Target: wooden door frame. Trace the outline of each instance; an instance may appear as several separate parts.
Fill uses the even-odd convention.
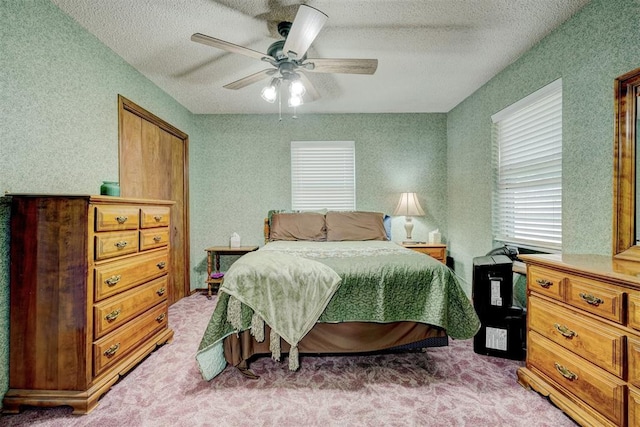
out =
[[[126,98],[118,93],[118,140],[119,144],[118,149],[119,153],[118,164],[121,165],[121,154],[123,150],[123,142],[122,138],[123,132],[123,111],[128,111],[157,126],[161,129],[183,141],[183,190],[184,195],[183,218],[185,227],[184,246],[184,259],[185,271],[181,273],[184,275],[184,296],[188,296],[191,292],[190,285],[190,239],[189,206],[188,153],[189,139],[188,135],[175,127]],[[119,179],[122,183],[121,169],[119,165]]]

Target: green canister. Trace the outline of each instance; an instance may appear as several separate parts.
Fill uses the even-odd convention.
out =
[[[100,188],[100,195],[116,196],[120,196],[120,189],[119,184],[118,182],[108,181],[103,181],[103,183]]]

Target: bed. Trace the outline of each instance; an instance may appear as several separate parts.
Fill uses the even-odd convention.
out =
[[[200,344],[196,357],[203,379],[210,380],[223,371],[228,364],[236,367],[247,377],[256,377],[248,368],[251,358],[270,354],[276,361],[288,354],[289,369],[296,370],[299,366],[299,354],[338,354],[412,349],[447,345],[449,337],[456,339],[470,339],[478,332],[480,323],[471,303],[461,287],[455,274],[445,265],[427,255],[407,249],[389,240],[389,224],[386,216],[376,212],[312,212],[296,213],[271,211],[265,222],[266,244],[257,251],[243,256],[231,265],[219,290],[216,306]]]

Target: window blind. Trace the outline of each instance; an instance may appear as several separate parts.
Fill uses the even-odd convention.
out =
[[[353,141],[291,141],[291,148],[292,210],[316,210],[320,209],[339,210],[355,210],[355,146]]]
[[[562,243],[562,81],[557,80],[493,116],[492,136],[493,142],[494,183],[493,204],[493,226],[494,240],[534,249],[551,250],[560,250]]]

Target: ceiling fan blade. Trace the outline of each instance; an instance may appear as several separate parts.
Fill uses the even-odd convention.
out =
[[[314,58],[310,59],[307,59],[303,65],[305,71],[320,73],[335,73],[358,74],[374,74],[377,69],[378,63],[378,59],[341,59]],[[313,64],[313,67],[305,67],[308,64]]]
[[[236,53],[244,55],[250,57],[260,59],[266,57],[271,58],[268,55],[251,49],[218,39],[200,33],[196,33],[191,36],[192,41],[196,42],[221,49],[232,53]]]
[[[298,73],[306,91],[306,95],[308,96],[310,102],[314,101],[320,98],[320,95],[314,86],[308,78],[304,73]]]
[[[224,88],[231,89],[235,90],[240,89],[264,79],[273,74],[278,70],[271,68],[269,68],[250,75],[238,80],[223,86]]]
[[[293,58],[302,58],[324,25],[328,17],[322,12],[309,6],[304,5],[300,5],[297,13],[287,37],[283,48],[283,52]]]

